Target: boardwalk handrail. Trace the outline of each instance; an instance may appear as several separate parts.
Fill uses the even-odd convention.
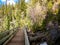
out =
[[[22,30],[24,31],[25,39],[25,45],[30,45],[27,33],[27,29],[25,28]]]
[[[9,30],[6,31],[1,33],[0,36],[1,34],[0,39],[1,37],[0,41],[0,45],[3,45],[5,42],[6,41],[13,35],[15,35],[15,34],[18,30],[19,27],[16,27],[16,28]]]

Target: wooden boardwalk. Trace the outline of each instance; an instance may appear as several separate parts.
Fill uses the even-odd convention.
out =
[[[22,30],[19,30],[15,36],[14,35],[14,39],[13,37],[12,40],[6,45],[24,45],[24,34]]]

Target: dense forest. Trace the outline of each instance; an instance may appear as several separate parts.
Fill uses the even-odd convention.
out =
[[[23,27],[27,26],[30,32],[31,31],[34,33],[39,30],[43,31],[46,32],[44,31],[55,30],[59,30],[60,28],[60,0],[30,0],[27,2],[24,1],[26,0],[18,0],[18,2],[16,2],[15,6],[14,4],[10,5],[11,4],[7,5],[7,0],[6,0],[6,4],[2,4],[0,8],[0,33],[6,31],[6,30],[10,30],[16,27],[25,28]]]
[[[59,27],[60,23],[59,25],[60,20],[59,17],[60,19],[60,14],[59,16],[60,12],[59,14],[60,10],[60,6],[59,8],[60,4],[60,1],[58,0],[43,0],[45,1],[41,0],[30,0],[27,2],[24,1],[26,0],[18,0],[18,2],[16,2],[16,5],[11,4],[13,5],[9,5],[5,4],[7,5],[2,4],[2,7],[0,7],[0,30],[2,31],[11,29],[11,28],[19,26],[22,27],[26,25],[28,25],[28,26],[31,30],[33,26],[34,29],[32,30],[36,31],[34,30],[38,28],[43,30],[47,29],[48,24],[53,22],[54,20],[55,24],[56,22]],[[7,2],[7,1],[6,0],[6,2]]]

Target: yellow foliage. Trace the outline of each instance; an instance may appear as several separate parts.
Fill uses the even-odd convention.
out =
[[[53,1],[49,1],[47,6],[49,10],[50,9],[51,9],[53,5],[52,2]]]
[[[52,12],[55,14],[59,13],[58,12],[58,9],[54,9],[56,10]]]
[[[31,24],[31,21],[27,18],[23,18],[25,19],[20,19],[20,26],[21,28],[25,26],[26,24],[29,28]]]

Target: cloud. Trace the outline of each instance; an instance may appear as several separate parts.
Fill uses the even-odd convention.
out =
[[[28,2],[30,0],[25,0],[25,2]]]
[[[13,5],[11,4],[15,5],[16,1],[15,3],[14,0],[9,0],[8,2],[7,0],[7,5],[10,5],[8,4]]]
[[[16,2],[13,0],[7,0],[7,5],[10,5],[8,4],[12,5],[13,4],[14,6]],[[4,3],[6,3],[6,0],[0,0]]]

